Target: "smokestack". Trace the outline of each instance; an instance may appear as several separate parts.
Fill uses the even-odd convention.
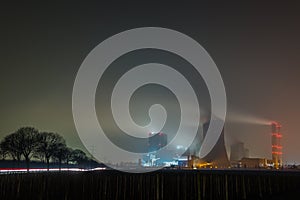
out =
[[[282,165],[282,148],[281,141],[282,135],[280,130],[282,126],[281,125],[281,124],[277,122],[273,122],[271,123],[272,135],[272,158],[274,165],[275,168],[277,169],[281,167]]]

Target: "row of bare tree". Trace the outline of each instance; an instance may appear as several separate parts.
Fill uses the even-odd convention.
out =
[[[70,164],[68,163],[70,162],[78,164],[83,163],[89,160],[89,159],[83,151],[79,149],[74,150],[68,147],[67,146],[64,138],[60,135],[56,133],[48,132],[39,132],[36,128],[30,127],[22,127],[15,132],[10,134],[3,138],[0,144],[0,151],[2,159],[12,159],[19,162],[25,159],[27,168],[29,170],[30,161],[34,158],[34,159],[38,159],[43,162],[47,163],[48,170],[50,162],[58,162],[60,167],[62,163]]]

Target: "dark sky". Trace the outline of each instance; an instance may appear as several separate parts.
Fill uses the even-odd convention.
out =
[[[220,70],[226,88],[228,104],[228,121],[225,128],[227,145],[236,141],[243,141],[246,147],[250,149],[250,155],[254,157],[271,157],[270,140],[270,127],[252,123],[245,123],[243,119],[257,118],[277,120],[283,124],[284,161],[300,163],[299,147],[300,135],[299,131],[300,97],[299,89],[300,83],[300,26],[299,4],[279,4],[271,3],[250,3],[236,4],[232,3],[214,4],[203,3],[197,4],[154,3],[150,4],[126,4],[107,5],[99,3],[70,4],[36,4],[24,3],[5,5],[0,6],[0,22],[1,26],[0,39],[0,82],[0,137],[10,133],[22,126],[30,125],[42,130],[54,131],[63,135],[71,147],[83,148],[76,132],[72,116],[72,90],[74,79],[82,61],[93,48],[108,37],[125,30],[139,27],[152,26],[170,28],[181,32],[198,41],[208,52],[214,60]]]

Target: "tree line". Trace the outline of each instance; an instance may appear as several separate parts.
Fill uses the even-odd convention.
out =
[[[71,162],[75,164],[80,164],[89,161],[89,159],[83,151],[79,149],[73,149],[67,146],[65,140],[62,136],[57,133],[49,132],[39,132],[36,128],[30,127],[22,127],[16,131],[6,136],[1,140],[0,145],[0,154],[3,160],[7,159],[11,159],[18,162],[25,160],[27,169],[28,171],[31,159],[37,159],[47,164],[47,168],[49,169],[50,162],[54,162],[59,163],[60,168],[62,163],[68,164]]]

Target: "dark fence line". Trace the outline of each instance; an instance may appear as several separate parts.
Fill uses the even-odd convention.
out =
[[[224,199],[228,200],[235,199],[279,199],[279,197],[285,197],[298,189],[300,185],[300,172],[271,171],[259,171],[211,170],[163,170],[149,173],[137,174],[126,173],[110,170],[105,171],[89,172],[56,172],[0,175],[0,199],[46,199],[125,199],[139,199],[143,200],[152,199],[175,199],[186,200],[195,199],[199,200],[210,199]]]

